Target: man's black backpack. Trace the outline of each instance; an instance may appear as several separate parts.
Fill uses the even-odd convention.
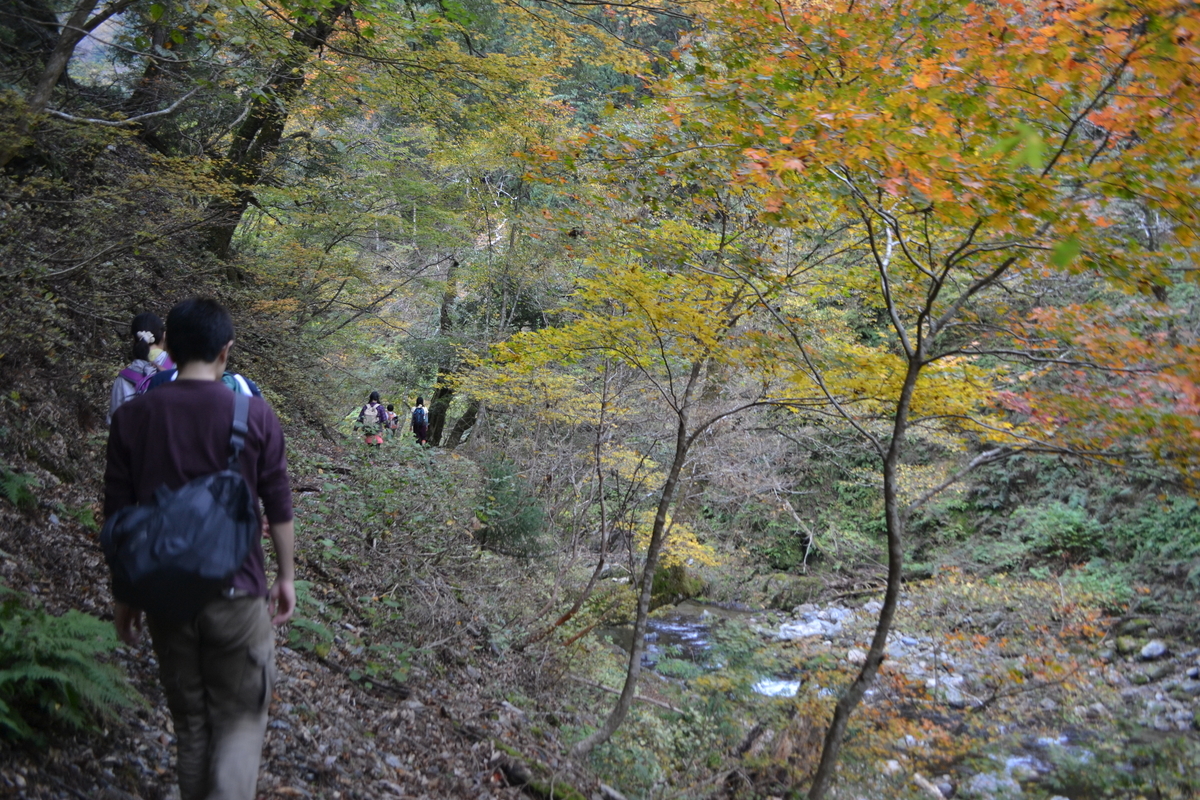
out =
[[[226,469],[195,479],[174,491],[160,486],[151,504],[127,506],[108,518],[101,533],[101,544],[113,576],[113,594],[116,599],[164,620],[186,621],[196,617],[203,605],[223,591],[246,558],[260,529],[251,491],[241,473],[239,460],[245,441],[250,397],[234,392],[234,418],[230,441],[231,452]]]

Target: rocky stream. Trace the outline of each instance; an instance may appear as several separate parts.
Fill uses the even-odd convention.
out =
[[[910,734],[895,740],[890,755],[876,764],[881,787],[914,786],[929,798],[1049,798],[1087,800],[1101,795],[1077,775],[1101,760],[1118,775],[1135,776],[1143,764],[1116,737],[1132,743],[1196,736],[1200,706],[1200,649],[1160,637],[1147,619],[1098,620],[1078,638],[1064,635],[1071,620],[1059,618],[1060,631],[1047,631],[1048,618],[1020,618],[1021,604],[1004,611],[989,610],[988,604],[931,603],[931,589],[919,589],[905,597],[888,641],[883,671],[863,700],[868,707],[915,700],[923,717],[936,719],[961,740],[957,758],[938,758],[935,740]],[[688,659],[709,674],[723,671],[718,632],[740,625],[754,633],[758,648],[772,663],[809,663],[815,657],[838,666],[817,680],[794,668],[758,675],[752,684],[753,693],[782,703],[808,692],[833,697],[864,662],[881,604],[874,599],[857,606],[837,603],[800,605],[787,612],[687,602],[657,611],[649,623],[645,666],[655,669],[665,660]],[[615,628],[605,635],[627,650],[631,630]],[[922,775],[919,766],[939,763],[944,768],[936,775]],[[689,680],[667,677],[686,691]]]

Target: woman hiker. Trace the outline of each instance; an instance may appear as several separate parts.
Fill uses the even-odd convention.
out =
[[[365,441],[368,446],[381,447],[383,442],[383,434],[387,421],[387,411],[380,401],[380,395],[378,391],[372,391],[369,398],[368,404],[363,407],[359,414],[357,427],[359,427],[364,431]]]

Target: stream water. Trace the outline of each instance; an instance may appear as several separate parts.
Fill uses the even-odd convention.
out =
[[[763,616],[762,612],[687,601],[668,610],[657,614],[648,621],[643,667],[654,670],[666,658],[690,661],[706,672],[718,671],[723,667],[713,649],[713,632],[716,627],[732,619],[755,625]],[[1018,797],[1021,786],[1030,786],[1055,770],[1054,759],[1065,752],[1077,761],[1085,762],[1093,756],[1086,746],[1087,735],[1069,732],[1058,736],[1032,738],[1013,744],[1007,753],[991,756],[994,771],[974,775],[971,779],[977,785],[965,786],[963,794],[975,797],[1001,797],[1011,788]],[[784,698],[797,696],[803,683],[792,675],[762,675],[753,685],[753,691],[762,696]],[[623,624],[601,629],[599,635],[627,652],[632,648],[633,624]],[[1083,800],[1087,794],[1072,794],[1072,800]],[[773,645],[764,638],[762,646],[765,650]]]
[[[711,635],[714,626],[728,620],[742,620],[752,624],[759,612],[687,600],[648,620],[643,666],[648,669],[656,668],[660,660],[667,657],[690,661],[706,671],[718,671],[722,666],[713,660]],[[793,697],[797,695],[802,682],[774,676],[764,676],[751,687],[758,694],[774,697]],[[601,629],[600,635],[628,652],[632,649],[633,625],[628,623]]]

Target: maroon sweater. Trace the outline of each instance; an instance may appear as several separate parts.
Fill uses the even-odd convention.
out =
[[[233,415],[232,392],[220,381],[179,379],[121,405],[114,414],[109,434],[105,480],[104,513],[106,517],[127,505],[149,503],[160,484],[174,490],[194,479],[226,468]],[[241,469],[257,504],[260,499],[269,523],[281,523],[292,520],[293,512],[282,430],[276,415],[262,398],[251,398],[248,417],[248,432],[240,461]],[[256,536],[254,546],[232,582],[234,587],[258,597],[268,595],[261,538]]]

